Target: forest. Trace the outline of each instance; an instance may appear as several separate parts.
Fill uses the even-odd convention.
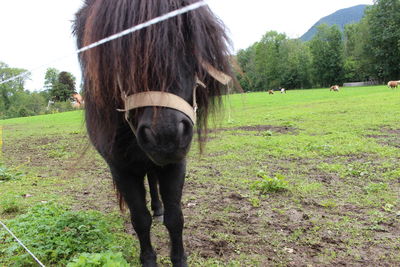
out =
[[[369,81],[382,84],[390,80],[400,80],[400,13],[394,11],[400,8],[400,0],[376,0],[372,6],[368,7],[362,20],[358,23],[346,25],[343,33],[337,25],[331,26],[324,24],[318,26],[316,35],[309,41],[303,42],[298,39],[290,39],[285,34],[274,31],[267,32],[262,39],[246,49],[241,50],[236,54],[236,59],[240,67],[237,76],[244,91],[263,91],[282,87],[288,89],[301,89],[327,87],[336,84],[340,85],[347,82]]]
[[[45,75],[44,85],[42,90],[32,92],[24,88],[24,84],[30,77],[30,73],[23,69],[9,67],[7,64],[0,61],[0,82],[11,78],[18,75],[23,75],[18,78],[0,85],[0,119],[48,114],[72,110],[74,109],[71,103],[73,94],[77,92],[76,87],[76,79],[71,73],[64,71],[60,71],[54,68],[48,68]]]

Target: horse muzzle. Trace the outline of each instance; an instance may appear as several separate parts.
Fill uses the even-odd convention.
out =
[[[137,140],[140,147],[155,164],[162,166],[169,164],[181,162],[185,157],[189,150],[193,135],[193,124],[190,118],[182,112],[168,108],[158,108],[156,115],[154,117],[154,108],[145,107],[142,115],[138,122],[136,133]]]
[[[196,74],[192,95],[193,99],[193,105],[191,105],[184,99],[179,96],[163,91],[147,91],[133,94],[128,96],[123,90],[121,80],[117,77],[122,99],[124,103],[124,109],[118,111],[125,112],[125,118],[136,137],[139,145],[154,163],[161,166],[182,161],[185,157],[189,150],[193,134],[193,128],[196,124],[197,110],[196,91],[197,87],[206,88],[206,85],[198,79]],[[232,78],[224,73],[219,71],[209,64],[204,62],[202,64],[207,73],[221,83],[227,85],[231,82]],[[144,113],[137,122],[137,127],[134,127],[129,117],[130,111],[138,108],[144,108]],[[154,117],[155,106],[159,112]]]

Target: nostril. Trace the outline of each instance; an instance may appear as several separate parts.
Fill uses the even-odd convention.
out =
[[[192,138],[193,132],[193,127],[191,122],[187,120],[183,120],[179,123],[178,127],[179,145],[180,148],[184,148],[188,146],[190,143]]]
[[[178,125],[178,136],[183,136],[185,131],[185,124],[182,122],[181,121]]]
[[[151,129],[147,127],[143,127],[140,132],[140,135],[144,144],[156,144],[156,140],[152,130]]]
[[[185,120],[184,120],[180,122],[178,126],[178,132],[180,136],[186,136],[191,135],[191,130],[192,126],[191,126],[190,122],[189,122]]]

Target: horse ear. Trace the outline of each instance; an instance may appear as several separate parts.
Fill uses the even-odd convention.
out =
[[[209,75],[219,82],[224,85],[228,85],[232,80],[232,77],[220,71],[213,67],[210,63],[202,61],[201,63],[202,67],[206,70]]]

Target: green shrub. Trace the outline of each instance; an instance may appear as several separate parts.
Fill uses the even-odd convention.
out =
[[[17,113],[18,117],[23,117],[34,116],[35,114],[34,112],[29,110],[24,107],[20,107],[22,108],[19,108],[18,115]]]
[[[262,136],[267,137],[269,137],[273,135],[273,132],[271,130],[267,130],[263,132],[262,135]]]
[[[275,177],[270,177],[263,171],[259,171],[257,175],[257,176],[263,180],[254,182],[251,185],[251,189],[259,191],[262,194],[264,194],[276,192],[280,192],[288,190],[288,186],[289,184],[287,180],[286,181],[286,177],[280,174],[276,174]]]
[[[56,102],[52,105],[50,109],[51,109],[52,113],[63,112],[70,111],[74,110],[74,109],[70,101],[66,101],[64,102]]]
[[[55,264],[60,265],[65,265],[71,259],[81,253],[98,253],[106,251],[122,251],[127,258],[132,254],[132,250],[133,246],[131,237],[124,234],[122,229],[119,229],[123,224],[120,219],[110,218],[96,211],[71,211],[67,210],[63,207],[53,203],[39,205],[33,208],[28,212],[6,222],[8,226],[23,242],[44,264],[49,265]],[[28,266],[34,264],[33,259],[6,233],[0,231],[0,258],[6,258],[11,262],[17,266]],[[0,259],[0,266],[2,262]]]

